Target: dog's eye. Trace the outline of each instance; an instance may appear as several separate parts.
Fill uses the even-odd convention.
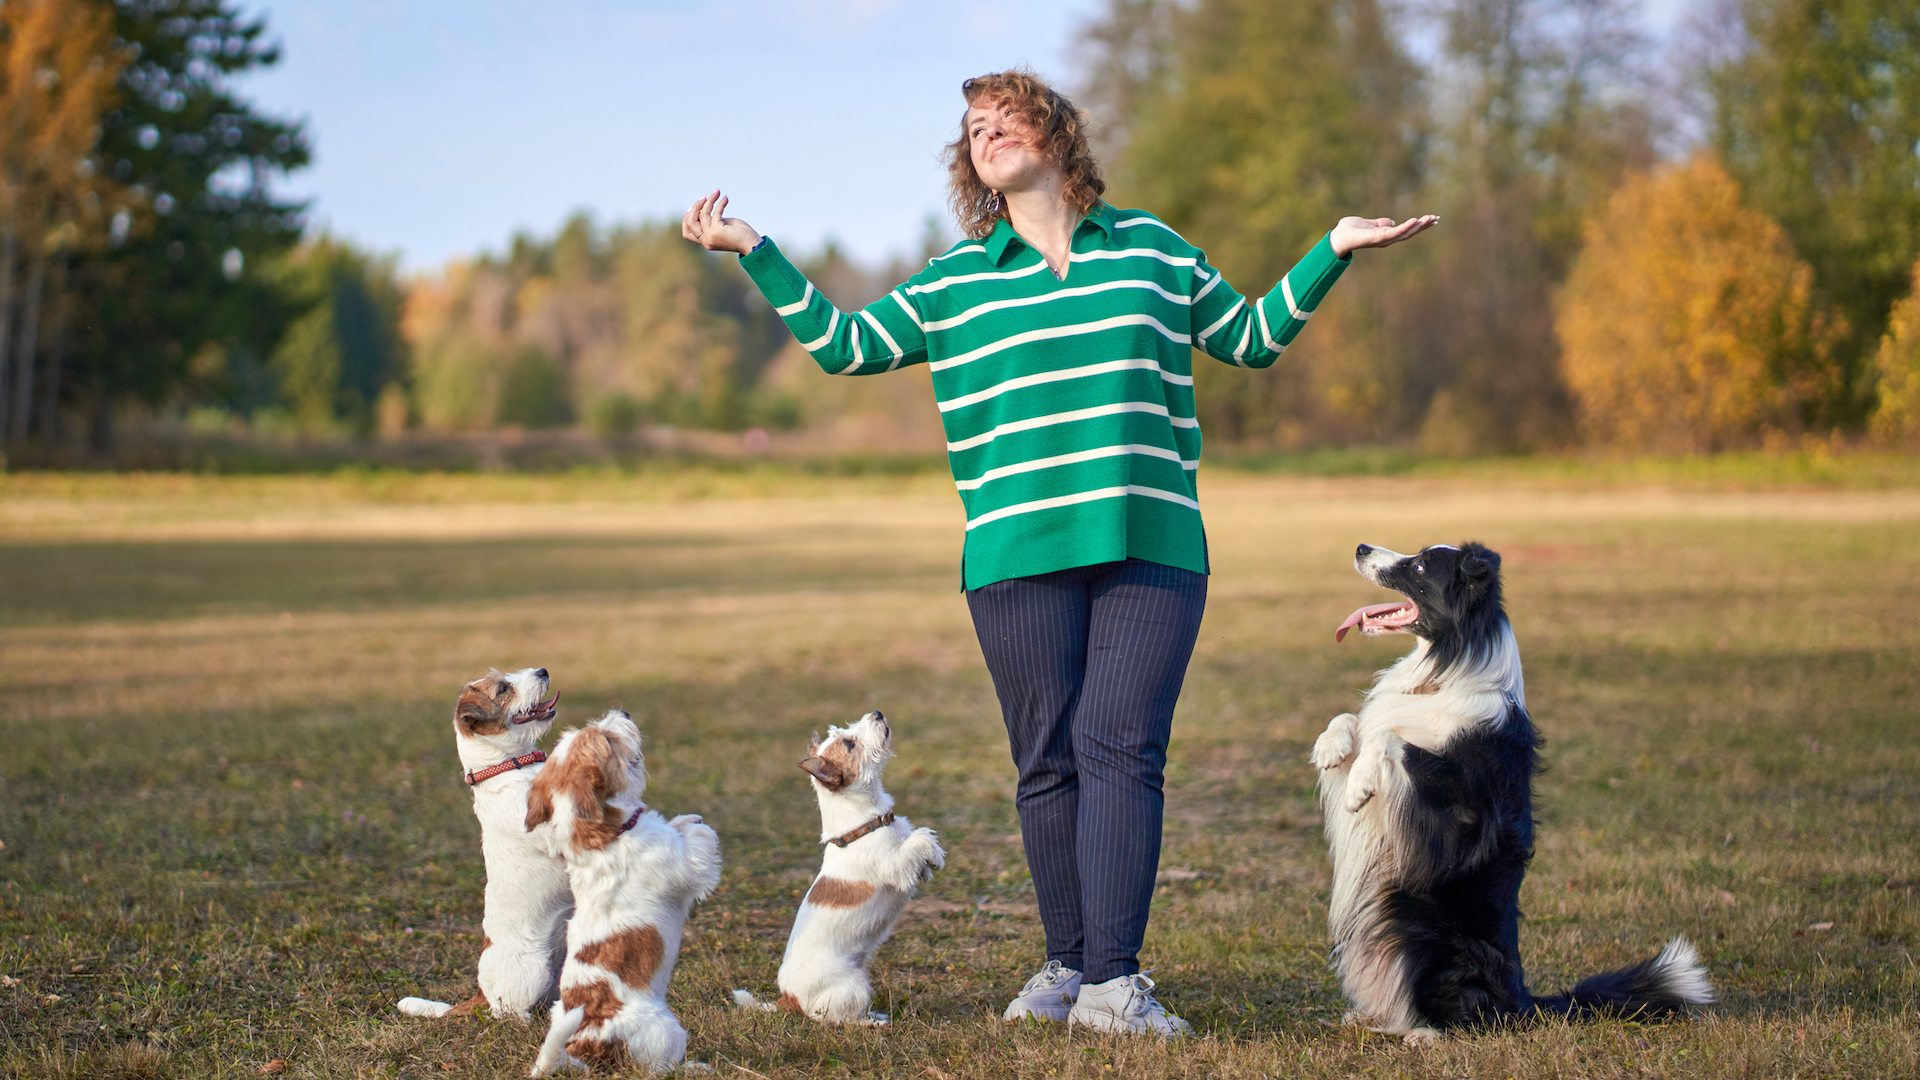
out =
[[[1427,571],[1423,562],[1419,562],[1414,565],[1414,571],[1419,574],[1423,574]]]
[[[846,737],[843,741],[844,745],[849,749],[855,748],[855,740]]]

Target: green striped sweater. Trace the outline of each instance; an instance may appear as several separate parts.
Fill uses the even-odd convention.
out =
[[[1195,479],[1202,444],[1193,395],[1192,348],[1245,368],[1272,365],[1347,265],[1324,237],[1265,298],[1249,305],[1206,261],[1203,253],[1149,213],[1100,205],[1077,227],[1064,280],[1055,278],[1040,253],[1023,242],[1004,218],[988,238],[961,242],[880,300],[851,315],[834,308],[768,239],[742,258],[743,267],[819,365],[833,375],[870,375],[927,362],[942,415],[950,464],[967,516],[963,587],[1134,557],[1205,573],[1209,570]]]

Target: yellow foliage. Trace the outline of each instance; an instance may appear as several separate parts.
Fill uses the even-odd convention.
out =
[[[1586,438],[1596,443],[1630,451],[1703,452],[1753,445],[1803,432],[1809,411],[1838,387],[1839,373],[1829,354],[1838,328],[1818,310],[1812,295],[1812,274],[1775,220],[1743,204],[1739,187],[1710,154],[1662,169],[1626,181],[1584,227],[1584,246],[1558,299],[1555,328],[1562,347],[1562,370]]]
[[[63,216],[54,211],[55,202],[77,203],[89,188],[110,186],[89,169],[87,160],[98,140],[100,119],[110,102],[114,83],[127,54],[113,39],[111,8],[82,0],[24,0],[0,5],[0,120],[4,120],[4,136],[0,138],[0,206],[25,224],[28,239],[37,239],[37,229],[55,227]]]
[[[1913,269],[1913,291],[1892,307],[1887,330],[1881,341],[1876,358],[1877,390],[1877,407],[1872,420],[1872,431],[1876,439],[1893,446],[1920,447],[1920,262]]]

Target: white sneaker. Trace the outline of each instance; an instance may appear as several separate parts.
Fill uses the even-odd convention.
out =
[[[1057,960],[1051,960],[1028,980],[1004,1012],[1003,1020],[1011,1022],[1027,1018],[1064,1022],[1080,993],[1082,973],[1065,967]]]
[[[1166,1037],[1193,1033],[1191,1025],[1165,1009],[1153,996],[1154,982],[1143,972],[1083,987],[1068,1016],[1069,1025],[1084,1025],[1099,1031],[1133,1034],[1156,1034]]]

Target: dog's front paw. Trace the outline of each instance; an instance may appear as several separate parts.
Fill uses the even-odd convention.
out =
[[[1349,760],[1355,752],[1358,732],[1358,719],[1354,714],[1344,713],[1332,719],[1326,729],[1316,740],[1310,759],[1315,766],[1323,771],[1337,768]]]
[[[1344,808],[1348,813],[1358,813],[1377,794],[1370,775],[1363,783],[1356,777],[1351,777],[1345,789]]]

